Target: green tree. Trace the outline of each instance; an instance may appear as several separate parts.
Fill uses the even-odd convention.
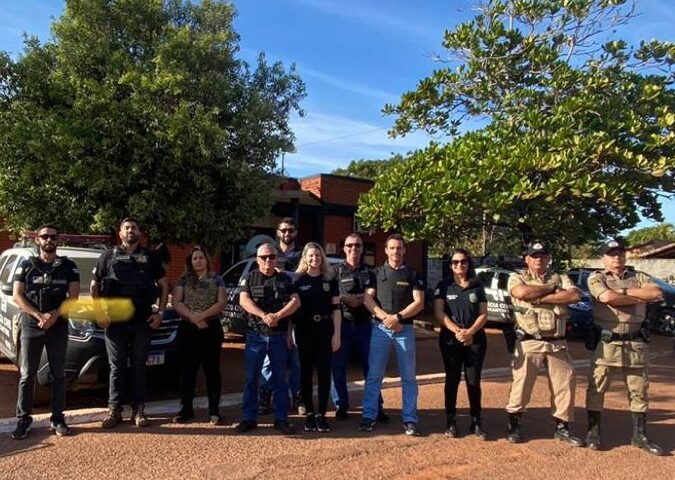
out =
[[[671,223],[662,223],[655,226],[636,229],[628,233],[625,238],[626,242],[631,246],[635,246],[644,244],[654,240],[675,241],[675,226]]]
[[[448,144],[433,144],[391,168],[361,200],[359,214],[363,223],[388,229],[401,228],[409,237],[448,242],[479,236],[484,229],[495,225],[511,230],[524,242],[536,236],[561,244],[574,245],[612,235],[635,225],[641,216],[662,221],[659,195],[672,195],[675,190],[675,96],[673,89],[674,43],[652,41],[633,47],[618,39],[601,42],[617,24],[625,24],[635,15],[630,3],[620,0],[492,0],[481,3],[481,12],[474,19],[446,32],[443,43],[448,59],[433,75],[420,81],[416,90],[403,94],[399,104],[385,106],[385,113],[397,115],[391,135],[404,135],[414,129],[453,136]],[[467,117],[483,119],[483,128],[459,135],[458,129]]]
[[[236,57],[239,37],[233,28],[234,6],[223,0],[205,0],[194,4],[187,0],[67,0],[63,16],[52,24],[52,38],[44,44],[33,37],[26,38],[23,54],[15,61],[5,53],[0,54],[0,214],[11,231],[31,228],[45,220],[55,221],[65,230],[75,232],[109,232],[117,220],[128,214],[136,215],[150,236],[176,242],[202,241],[215,248],[237,239],[243,226],[253,217],[266,213],[270,204],[270,177],[279,153],[294,139],[287,120],[304,96],[304,85],[292,67],[288,72],[280,63],[268,64],[261,53],[254,68]]]
[[[351,161],[347,167],[334,169],[331,173],[333,174],[358,178],[374,180],[380,175],[386,171],[388,167],[395,163],[403,161],[404,157],[400,154],[394,154],[389,159],[375,160],[371,160],[363,159]]]

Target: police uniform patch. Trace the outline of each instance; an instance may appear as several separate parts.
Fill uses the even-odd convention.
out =
[[[324,292],[329,292],[330,290],[330,286],[328,282],[323,282],[323,288]]]
[[[437,288],[434,293],[434,295],[438,295],[440,294],[440,290],[441,289]]]
[[[148,261],[148,259],[146,255],[139,255],[136,257],[136,261],[139,263],[147,263]]]
[[[472,303],[476,303],[478,302],[478,298],[476,293],[473,292],[469,294],[469,301]]]
[[[15,275],[19,275],[23,272],[23,268],[22,267],[18,267],[15,271]]]
[[[246,284],[246,279],[242,279],[240,283],[241,286],[245,286]]]
[[[410,285],[409,282],[405,281],[398,281],[397,280],[396,285],[403,286],[408,286]]]

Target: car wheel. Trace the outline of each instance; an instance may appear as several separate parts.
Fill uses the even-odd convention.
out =
[[[663,308],[659,313],[657,317],[652,321],[650,326],[652,331],[664,335],[668,335],[672,336],[675,332],[675,310],[668,308]]]

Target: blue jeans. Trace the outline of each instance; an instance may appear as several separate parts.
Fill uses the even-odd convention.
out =
[[[265,335],[247,330],[246,335],[245,358],[245,371],[246,371],[242,405],[244,421],[256,421],[258,409],[258,385],[262,366],[266,356],[270,358],[271,381],[275,414],[275,421],[286,421],[289,402],[287,393],[288,389],[286,378],[286,366],[288,355],[287,335],[283,334],[277,335]]]
[[[402,422],[418,422],[417,407],[418,387],[416,379],[416,355],[414,325],[403,325],[403,329],[400,333],[396,333],[377,322],[372,328],[369,361],[369,370],[366,382],[363,403],[363,418],[376,419],[378,411],[378,400],[381,392],[381,388],[392,345],[395,350],[402,387]]]
[[[370,322],[362,323],[358,323],[343,321],[341,328],[341,346],[339,350],[333,353],[333,361],[332,366],[333,380],[331,388],[331,398],[336,408],[347,410],[349,409],[349,396],[347,386],[347,372],[350,361],[352,350],[355,349],[357,357],[362,369],[364,379],[368,377],[369,365],[368,361],[372,329],[372,325]],[[380,408],[382,403],[380,396]]]
[[[294,397],[298,395],[300,390],[300,363],[298,349],[296,345],[289,352],[287,361],[288,375],[288,387],[292,396]],[[270,380],[272,375],[269,358],[270,357],[266,356],[260,373],[261,377],[260,390],[271,392],[272,389]]]

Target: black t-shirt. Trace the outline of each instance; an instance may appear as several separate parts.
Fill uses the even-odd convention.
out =
[[[278,253],[278,259],[277,263],[278,267],[284,270],[292,272],[296,270],[302,255],[302,250],[295,248],[292,250],[284,253],[279,248]]]
[[[331,316],[333,309],[332,298],[339,296],[338,282],[335,278],[325,281],[322,275],[314,276],[304,273],[297,278],[295,282],[295,287],[300,298],[301,306],[298,314],[294,320],[299,329],[308,324],[331,321]]]
[[[438,283],[436,290],[434,292],[434,299],[440,299],[444,300],[444,311],[456,324],[462,328],[468,328],[473,325],[480,313],[480,303],[487,302],[484,288],[479,281],[475,279],[471,279],[468,286],[464,288],[455,283],[453,279],[445,279]],[[441,329],[446,329],[445,325],[441,324]]]
[[[424,291],[424,281],[415,271],[404,265],[397,269],[393,269],[387,262],[385,264],[375,269],[372,275],[367,288],[375,288],[377,300],[379,304],[387,313],[394,314],[399,312],[413,302],[413,290]],[[402,324],[410,324],[414,320],[411,318],[403,320]]]
[[[356,295],[364,293],[367,285],[369,285],[372,270],[368,265],[360,264],[357,268],[353,269],[344,262],[337,265],[337,274],[340,294],[352,294]],[[370,317],[370,313],[363,305],[353,308],[342,304],[343,320],[352,320],[356,323],[363,323],[368,321]]]
[[[256,270],[249,273],[241,285],[241,292],[246,292],[257,305],[262,310],[267,313],[275,313],[282,309],[291,299],[291,296],[297,292],[293,284],[291,276],[284,272],[276,272],[271,276],[266,276],[260,270]],[[253,331],[266,335],[286,332],[288,327],[288,317],[281,319],[275,327],[270,327],[263,322],[261,318],[247,312],[247,328]]]
[[[51,263],[44,262],[38,257],[33,257],[22,261],[14,273],[14,280],[25,284],[24,296],[34,308],[42,313],[58,309],[68,296],[68,287],[71,282],[80,282],[80,274],[77,265],[71,260],[66,257],[58,257]],[[38,321],[32,315],[22,315],[22,326],[38,328]],[[66,322],[61,316],[58,322]]]

